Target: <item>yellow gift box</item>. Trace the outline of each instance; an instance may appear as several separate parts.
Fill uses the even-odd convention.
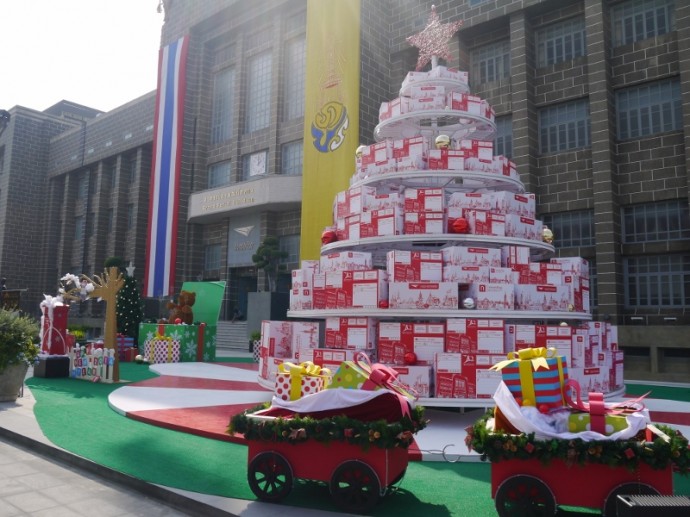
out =
[[[295,364],[290,362],[285,362],[279,365],[276,377],[275,390],[274,392],[275,396],[283,400],[296,400],[304,396],[312,394],[322,390],[330,381],[330,369],[323,368],[308,361],[299,364]]]

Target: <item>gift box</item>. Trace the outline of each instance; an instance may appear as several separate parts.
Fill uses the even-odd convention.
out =
[[[42,320],[41,347],[41,351],[46,354],[59,355],[66,354],[68,350],[67,341],[67,326],[69,309],[69,305],[60,305],[52,307],[42,306],[43,315]]]
[[[389,389],[410,400],[414,400],[416,397],[409,393],[406,387],[397,382],[398,373],[392,368],[379,363],[372,364],[368,356],[363,353],[356,353],[354,361],[346,361],[341,364],[331,378],[331,382],[328,388],[338,388],[372,390],[385,389]]]
[[[144,344],[144,357],[146,357],[151,364],[180,362],[180,342],[172,338],[158,335]]]
[[[625,416],[619,415],[604,415],[604,429],[593,429],[591,425],[591,417],[589,413],[583,412],[577,412],[569,415],[568,420],[568,431],[570,432],[595,431],[605,435],[610,435],[616,432],[621,431],[627,428],[628,424]]]
[[[305,396],[316,393],[322,390],[328,382],[330,378],[330,371],[327,369],[323,369],[312,362],[304,362],[299,364],[295,364],[290,362],[284,362],[279,367],[276,376],[274,395],[281,400],[296,400]]]
[[[124,362],[134,362],[137,355],[139,351],[138,348],[133,347],[131,348],[126,348],[119,352],[119,361]]]
[[[33,376],[43,378],[52,378],[69,377],[70,363],[70,358],[66,355],[39,355],[37,363],[34,365]]]
[[[500,371],[503,381],[520,405],[524,406],[547,407],[559,407],[565,404],[564,387],[568,378],[567,359],[556,355],[556,350],[552,348],[529,348],[507,354],[508,359],[495,364],[491,369]]]
[[[188,325],[174,324],[140,323],[138,342],[146,357],[147,344],[158,336],[168,337],[179,343],[179,362],[214,361],[216,356],[216,325],[196,324]]]

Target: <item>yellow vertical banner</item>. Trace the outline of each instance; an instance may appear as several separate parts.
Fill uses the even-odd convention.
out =
[[[349,186],[349,180],[355,171],[355,153],[359,143],[360,23],[360,0],[308,0],[307,5],[304,143],[300,259],[316,259],[320,256],[321,236],[324,228],[333,224],[332,208],[335,195]]]

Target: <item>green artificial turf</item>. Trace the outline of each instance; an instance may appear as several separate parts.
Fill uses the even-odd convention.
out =
[[[170,487],[217,496],[242,499],[256,499],[247,482],[247,448],[243,445],[219,441],[156,427],[127,418],[110,409],[107,403],[108,394],[123,384],[112,385],[69,379],[30,378],[26,381],[36,400],[34,411],[38,422],[45,435],[56,445],[100,464],[146,481]],[[405,476],[396,492],[388,495],[373,511],[371,515],[389,516],[423,515],[446,516],[476,516],[495,515],[490,483],[490,463],[410,462]],[[325,484],[295,480],[293,490],[282,504],[336,511]],[[143,365],[120,363],[120,376],[122,380],[137,381],[155,376]],[[690,496],[690,481],[676,474],[676,493]],[[579,515],[594,512],[584,509],[561,508],[559,515]]]

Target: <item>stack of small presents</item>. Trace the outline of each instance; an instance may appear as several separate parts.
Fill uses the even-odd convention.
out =
[[[513,433],[532,433],[543,438],[581,438],[587,440],[610,438],[623,439],[632,437],[649,424],[649,416],[640,399],[615,404],[605,403],[603,393],[593,392],[588,393],[588,402],[582,402],[579,382],[568,378],[568,366],[564,357],[559,356],[555,348],[527,348],[508,354],[506,359],[493,365],[492,369],[499,371],[503,379],[494,396],[495,403],[496,429]]]

